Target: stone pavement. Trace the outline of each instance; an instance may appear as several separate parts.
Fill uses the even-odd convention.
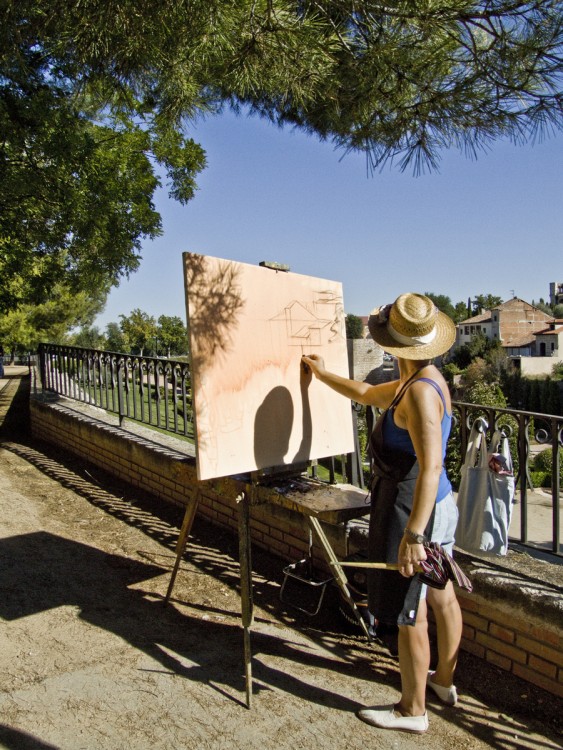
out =
[[[256,620],[252,638],[256,689],[252,710],[245,709],[236,563],[218,531],[200,527],[190,560],[184,562],[171,608],[161,607],[178,530],[157,505],[147,506],[117,483],[108,486],[100,474],[48,451],[25,435],[27,385],[17,378],[7,378],[0,386],[0,674],[0,747],[12,750],[226,750],[325,750],[364,750],[375,743],[379,750],[486,750],[557,750],[561,740],[549,723],[549,705],[560,711],[561,703],[543,694],[535,704],[544,714],[512,710],[532,702],[535,689],[482,663],[472,679],[474,660],[465,656],[459,670],[460,704],[454,710],[429,700],[430,732],[420,737],[372,729],[355,719],[354,712],[367,703],[397,700],[397,665],[389,656],[365,643],[362,638],[350,638],[301,618],[293,627],[277,598],[277,586],[264,555],[256,555]],[[514,699],[508,709],[500,696],[507,684]]]

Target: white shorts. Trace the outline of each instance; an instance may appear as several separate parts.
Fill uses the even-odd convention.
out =
[[[440,501],[436,504],[435,511],[433,530],[430,541],[439,543],[450,556],[453,554],[453,548],[455,540],[455,533],[458,521],[459,512],[452,491]]]
[[[440,501],[436,504],[435,511],[433,530],[430,541],[439,543],[446,552],[453,557],[453,548],[455,540],[455,533],[457,525],[459,513],[452,491]],[[421,599],[426,598],[427,585],[423,584],[421,592]]]

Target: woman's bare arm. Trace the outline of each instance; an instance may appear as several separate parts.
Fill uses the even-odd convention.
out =
[[[367,383],[348,379],[326,370],[323,359],[318,355],[303,355],[301,360],[302,366],[310,369],[316,378],[340,394],[358,403],[374,406],[380,408],[386,408],[391,402],[397,389],[398,381],[392,381],[377,385],[371,385]]]

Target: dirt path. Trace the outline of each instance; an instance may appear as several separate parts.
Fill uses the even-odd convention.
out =
[[[245,697],[238,593],[237,540],[232,536],[196,519],[190,560],[183,563],[169,608],[161,601],[168,585],[181,511],[140,495],[110,477],[45,445],[5,439],[0,448],[0,675],[0,747],[13,749],[110,750],[211,749],[363,750],[370,748],[465,750],[560,747],[561,702],[473,659],[463,657],[459,671],[460,704],[455,710],[429,702],[431,732],[421,737],[375,730],[357,720],[353,712],[367,704],[389,703],[397,698],[398,672],[396,661],[378,644],[370,644],[346,629],[330,596],[319,618],[299,616],[279,603],[282,562],[259,552],[254,554],[256,619],[252,639],[255,688],[252,711],[244,706]],[[489,708],[482,702],[488,693]]]

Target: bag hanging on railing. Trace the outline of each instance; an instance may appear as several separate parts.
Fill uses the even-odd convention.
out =
[[[482,418],[473,424],[470,435],[465,459],[461,471],[461,479],[457,499],[459,518],[456,533],[456,546],[463,550],[479,554],[506,555],[508,550],[508,531],[510,526],[515,487],[511,455],[506,434],[495,430],[488,451],[484,433],[487,426]]]

